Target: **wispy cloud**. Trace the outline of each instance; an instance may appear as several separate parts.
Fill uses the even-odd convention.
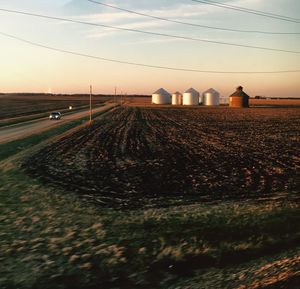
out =
[[[135,4],[135,6],[139,6],[148,7],[148,8],[139,9],[130,4],[132,1],[126,1],[126,4],[119,1],[110,1],[109,4],[122,7],[131,6],[125,8],[134,10],[144,14],[186,22],[210,25],[217,24],[219,21],[220,15],[224,16],[224,10],[215,6],[200,4],[190,1],[190,3],[174,2],[170,5],[170,1],[156,1],[156,2],[164,5],[160,7],[153,2],[146,4],[146,1],[139,2],[140,5]],[[108,25],[131,29],[137,29],[149,31],[155,31],[160,28],[167,28],[170,30],[178,28],[178,24],[160,20],[151,19],[143,16],[115,10],[87,2],[93,7],[93,11],[100,11],[100,13],[83,13],[82,15],[74,16],[74,18],[79,20]],[[86,38],[100,38],[109,37],[119,33],[122,31],[108,28],[91,28],[86,33]],[[259,6],[262,2],[262,0],[238,0],[236,1],[222,1],[228,4],[252,7]],[[76,6],[82,5],[82,1],[72,0],[68,5],[72,4]],[[193,32],[193,28],[188,31]],[[92,9],[89,6],[89,11]],[[165,4],[168,2],[169,6]]]
[[[145,21],[141,22],[137,21],[136,22],[132,22],[128,24],[124,25],[116,25],[121,28],[122,28],[138,30],[142,30],[152,28],[158,28],[162,26],[160,22],[161,21]],[[110,28],[94,28],[90,30],[86,36],[89,38],[94,38],[110,36],[121,32],[122,31],[116,29]],[[163,26],[172,26],[172,24],[171,23],[167,23]],[[98,30],[102,29],[101,30],[101,31]]]
[[[145,30],[163,28],[171,28],[176,26],[176,24],[170,22],[159,20],[152,19],[145,17],[137,15],[124,12],[103,12],[101,13],[97,13],[81,15],[73,18],[84,21],[115,26],[131,29],[143,29]],[[208,13],[208,11],[204,11],[203,8],[193,5],[184,5],[180,4],[172,9],[164,10],[139,10],[139,12],[146,14],[154,15],[158,17],[163,17],[171,19],[190,21],[195,21],[194,22],[198,21],[199,17]],[[114,29],[104,28],[95,29],[96,28],[91,28],[90,33],[87,34],[87,37],[101,37],[110,36],[113,34],[120,33],[120,31]]]
[[[124,46],[134,45],[141,44],[152,44],[165,43],[167,44],[177,42],[186,41],[188,40],[180,39],[171,38],[165,39],[167,38],[163,38],[159,39],[152,39],[144,40],[132,41],[121,44]]]

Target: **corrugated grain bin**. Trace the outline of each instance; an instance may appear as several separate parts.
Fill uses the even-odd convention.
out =
[[[200,95],[198,91],[197,91],[193,88],[191,88],[184,92],[183,97],[183,105],[199,105],[199,99]]]
[[[178,92],[176,92],[172,94],[172,105],[182,105],[182,94]]]
[[[203,97],[204,105],[209,106],[218,106],[220,103],[220,96],[219,92],[218,92],[212,88],[209,89],[203,93]]]
[[[243,91],[243,87],[242,86],[238,86],[240,87],[237,87],[236,92],[233,93],[230,97],[229,106],[232,107],[242,108],[249,107],[249,99],[250,97]]]
[[[165,89],[161,88],[160,89],[153,93],[152,96],[152,103],[155,104],[171,104],[171,96]]]

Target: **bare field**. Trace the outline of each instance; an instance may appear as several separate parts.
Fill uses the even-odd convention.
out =
[[[67,109],[70,105],[74,107],[84,106],[89,104],[89,95],[38,95],[40,94],[32,95],[15,94],[9,95],[4,94],[0,96],[0,120],[25,116],[47,112],[54,110],[58,110]],[[111,96],[100,96],[98,95],[93,97],[93,101],[96,105],[110,100],[119,103],[124,102],[127,106],[140,107],[167,107],[165,106],[151,105],[151,97],[137,96],[132,97],[128,96],[122,96],[118,95],[117,97]],[[294,107],[292,106],[300,107],[300,99],[289,99],[285,100],[283,99],[273,100],[251,99],[249,104],[255,106]]]
[[[123,99],[127,106],[147,106],[151,105],[152,98],[150,96],[148,97],[141,97],[129,98],[127,97],[123,98]]]
[[[250,105],[259,106],[265,106],[263,105],[270,106],[299,106],[300,108],[300,99],[250,99]]]
[[[73,106],[75,108],[81,106],[89,105],[89,96],[50,96],[38,95],[34,96],[26,95],[28,96],[18,95],[4,95],[0,97],[0,120],[19,117],[23,116],[48,112],[52,110],[57,110],[68,109],[69,106]],[[94,103],[103,103],[109,99],[106,97],[97,97],[94,99]]]
[[[134,208],[142,206],[167,206],[171,204],[185,204],[218,199],[267,198],[277,193],[286,194],[292,197],[294,192],[299,191],[300,183],[299,173],[300,167],[299,131],[300,123],[300,108],[253,108],[247,109],[211,108],[186,108],[174,109],[131,107],[122,107],[96,121],[92,126],[76,132],[45,148],[27,160],[23,166],[29,174],[41,178],[44,182],[60,187],[67,191],[75,192],[103,206],[122,208]]]
[[[261,106],[280,107],[300,107],[300,99],[258,99],[250,98],[250,105],[253,106]],[[166,107],[166,105],[152,105],[151,102],[151,97],[139,97],[137,98],[124,98],[125,101],[128,106],[145,106],[162,107]],[[223,105],[221,106],[225,106],[227,105]]]

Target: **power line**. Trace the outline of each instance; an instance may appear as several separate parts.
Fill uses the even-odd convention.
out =
[[[107,7],[121,11],[133,14],[150,18],[158,20],[160,20],[172,23],[184,25],[209,29],[225,31],[229,32],[248,33],[266,34],[275,35],[295,35],[300,34],[299,32],[271,32],[267,31],[251,30],[245,30],[229,28],[218,27],[205,25],[197,24],[175,20],[170,19],[162,17],[155,16],[148,14],[135,11],[123,8],[113,5],[107,4],[102,2],[91,0],[86,0],[88,1],[92,3],[93,3]]]
[[[254,46],[250,45],[233,43],[218,41],[202,39],[185,36],[173,35],[169,34],[152,32],[148,31],[120,27],[114,26],[95,23],[76,20],[69,19],[60,17],[56,17],[38,14],[21,11],[13,10],[6,9],[0,8],[0,11],[2,11],[29,16],[37,17],[41,18],[57,20],[86,25],[102,27],[125,31],[130,32],[140,33],[142,34],[159,36],[171,38],[176,39],[187,40],[199,42],[209,43],[213,44],[230,46],[246,48],[262,50],[280,52],[296,54],[300,54],[300,51],[296,51],[283,49],[272,48],[259,46]]]
[[[107,58],[82,53],[69,50],[62,49],[46,45],[34,42],[8,33],[0,32],[0,35],[34,46],[66,54],[78,56],[93,59],[109,62],[136,66],[143,67],[151,68],[168,70],[186,72],[206,73],[215,74],[269,74],[292,73],[300,73],[300,69],[298,70],[294,70],[272,71],[227,71],[207,70],[203,70],[184,68],[179,68],[166,66],[154,65],[133,62]]]
[[[191,0],[191,1],[205,4],[223,8],[252,14],[265,17],[276,19],[284,21],[292,22],[296,23],[300,23],[300,19],[290,17],[272,13],[262,11],[251,9],[246,8],[238,6],[231,5],[215,1],[205,0]]]
[[[250,9],[238,6],[230,5],[224,3],[216,2],[218,1],[200,0],[191,0],[191,1],[205,4],[223,8],[232,10],[256,15],[270,18],[284,21],[296,23],[300,24],[300,19],[290,17],[272,13],[265,12],[257,10]]]
[[[203,1],[217,4],[233,8],[241,9],[247,11],[255,12],[260,13],[266,15],[273,16],[281,18],[293,20],[298,21],[300,21],[300,19],[288,16],[272,13],[259,10],[256,10],[243,7],[239,6],[232,5],[224,3],[221,3],[217,1],[209,0],[203,0]]]

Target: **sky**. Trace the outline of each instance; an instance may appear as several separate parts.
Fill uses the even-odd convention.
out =
[[[238,85],[242,85],[249,95],[280,96],[300,96],[300,73],[274,74],[215,74],[168,70],[140,67],[71,55],[49,50],[0,35],[0,64],[0,92],[41,92],[64,93],[85,93],[89,91],[89,84],[93,85],[94,93],[113,93],[115,86],[119,93],[136,94],[151,94],[161,86],[170,92],[179,91],[183,92],[191,86],[201,92],[211,87],[221,92],[222,96],[227,96],[233,92]],[[7,33],[39,44],[104,58],[153,65],[200,70],[235,71],[261,71],[300,70],[300,54],[274,51],[269,51],[164,37],[78,24],[59,20],[43,19],[0,11],[0,33]],[[271,35],[229,32],[189,26],[152,19],[103,6],[84,0],[12,0],[8,1],[0,0],[0,8],[16,10],[46,15],[152,32],[176,35],[209,40],[289,50],[300,51],[300,35]],[[190,23],[236,29],[282,32],[300,32],[300,24],[248,14],[187,0],[126,0],[97,0],[101,2],[152,15]],[[229,4],[299,18],[300,0],[217,0]]]

